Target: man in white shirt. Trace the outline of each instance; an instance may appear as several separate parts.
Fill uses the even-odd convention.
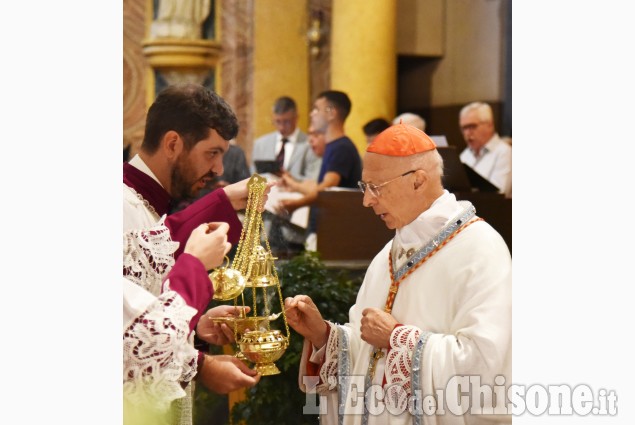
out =
[[[492,110],[488,104],[481,102],[472,102],[461,109],[459,116],[459,122],[461,131],[467,146],[460,155],[461,161],[470,167],[497,187],[501,193],[511,196],[512,149],[510,145],[500,138],[495,129]]]

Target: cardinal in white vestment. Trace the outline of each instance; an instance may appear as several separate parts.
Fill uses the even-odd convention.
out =
[[[459,201],[442,186],[442,160],[433,141],[423,132],[409,125],[397,124],[382,132],[367,148],[360,187],[364,194],[363,202],[391,229],[396,229],[395,237],[372,259],[354,305],[349,310],[349,322],[343,325],[325,321],[311,299],[303,294],[285,300],[288,322],[305,340],[298,383],[303,391],[320,395],[320,418],[322,424],[472,424],[511,423],[506,396],[511,380],[511,256],[503,238],[480,217],[468,201]]]

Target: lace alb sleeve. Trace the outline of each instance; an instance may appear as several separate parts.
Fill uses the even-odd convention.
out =
[[[407,407],[407,403],[412,393],[411,377],[412,369],[412,358],[421,330],[414,326],[405,325],[396,327],[391,333],[390,340],[390,349],[387,356],[385,371],[386,385],[386,396],[388,400],[398,407]]]
[[[126,231],[123,235],[123,275],[157,297],[161,292],[162,282],[175,263],[174,254],[180,244],[171,239],[170,232],[164,223],[166,216],[164,215],[155,226],[148,229]]]
[[[189,323],[196,311],[187,305],[177,293],[169,289],[169,281],[166,281],[166,290],[142,313],[136,317],[123,333],[123,353],[124,357],[123,378],[123,389],[125,400],[136,405],[149,406],[160,411],[168,410],[171,402],[186,395],[180,383],[191,381],[196,374],[198,351],[192,347],[194,332],[190,332]]]
[[[337,326],[331,323],[328,323],[330,328],[327,342],[324,362],[319,372],[321,383],[317,389],[320,393],[333,390],[336,386],[338,373],[338,366],[340,347],[340,342],[338,336],[338,330]]]

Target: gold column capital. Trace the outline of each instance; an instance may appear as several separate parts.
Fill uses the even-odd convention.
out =
[[[197,39],[181,39],[162,38],[158,39],[147,39],[142,42],[144,56],[152,68],[157,70],[173,83],[189,81],[200,83],[205,77],[217,64],[221,50],[220,43],[213,40]]]

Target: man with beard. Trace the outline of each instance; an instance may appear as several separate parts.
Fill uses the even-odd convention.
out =
[[[124,208],[123,223],[124,232],[162,227],[167,235],[153,243],[147,243],[141,251],[144,255],[138,255],[128,262],[125,258],[126,249],[124,245],[124,275],[139,284],[144,276],[157,275],[157,280],[163,280],[185,248],[187,239],[200,224],[214,222],[224,222],[228,224],[227,241],[235,245],[241,235],[242,225],[235,211],[246,208],[248,192],[247,179],[212,192],[177,213],[168,215],[171,204],[180,199],[196,195],[205,185],[208,180],[223,173],[222,157],[229,148],[229,141],[238,133],[238,123],[235,115],[227,103],[215,93],[198,84],[171,85],[160,93],[148,111],[144,137],[139,154],[123,166],[123,204]],[[183,424],[191,423],[191,385],[186,388],[187,397],[176,410],[181,412],[179,422]],[[231,333],[229,328],[224,324],[215,332]],[[154,285],[155,290],[151,295],[160,296],[160,285]],[[200,268],[197,273],[206,278],[207,271]],[[199,353],[199,366],[205,357]],[[207,341],[214,343],[213,335]]]
[[[238,133],[238,124],[234,113],[223,99],[203,86],[192,84],[170,86],[160,93],[148,112],[143,142],[139,153],[123,166],[124,191],[124,231],[151,227],[169,211],[171,204],[180,199],[194,196],[204,187],[207,180],[223,173],[222,157],[229,148],[229,141]],[[241,224],[235,211],[245,208],[248,192],[247,179],[209,194],[178,213],[166,217],[165,224],[169,228],[173,240],[181,243],[174,256],[180,255],[188,237],[197,226],[206,222],[223,221],[229,224],[228,240],[235,244],[240,236]]]

